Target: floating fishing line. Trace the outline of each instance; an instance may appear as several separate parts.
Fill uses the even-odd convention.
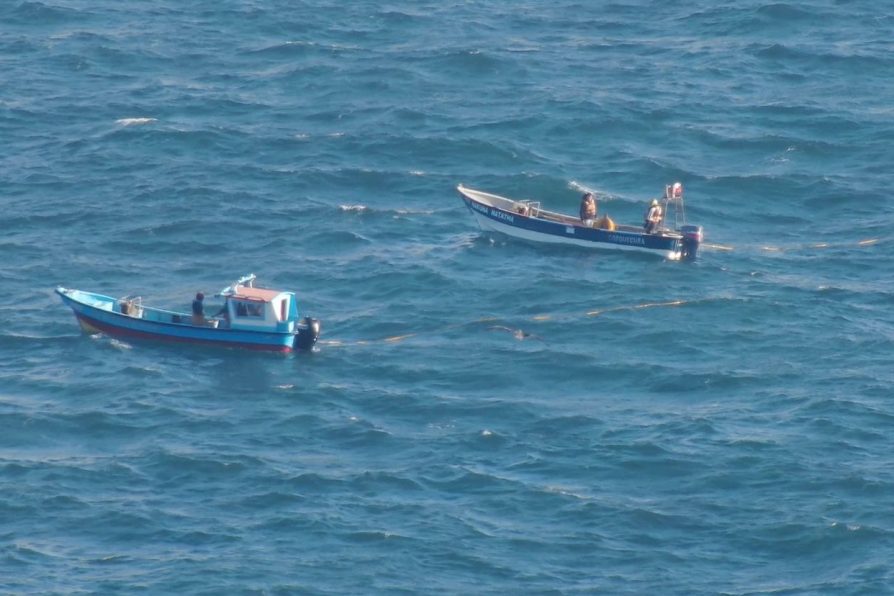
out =
[[[374,339],[348,340],[331,339],[317,341],[318,345],[333,347],[360,346],[379,344],[394,344],[423,335],[431,335],[444,333],[453,330],[476,325],[490,324],[486,329],[490,331],[498,331],[507,332],[517,340],[534,340],[545,341],[542,337],[522,329],[494,323],[499,323],[500,319],[496,317],[484,317],[465,322],[414,332]],[[707,299],[696,300],[677,300],[662,302],[651,302],[617,306],[587,311],[579,314],[556,315],[542,314],[531,316],[529,320],[533,322],[553,321],[571,319],[581,317],[594,317],[614,312],[629,311],[666,307],[675,307],[698,302],[702,302]]]
[[[842,248],[854,246],[859,247],[866,247],[873,246],[883,241],[883,239],[877,238],[873,238],[856,241],[839,242],[829,243],[825,242],[804,244],[799,244],[787,246],[762,245],[758,249],[765,252],[779,253],[788,252],[803,252],[811,250],[817,250],[833,248]],[[709,249],[729,252],[737,249],[733,246],[702,242],[700,246],[703,249]],[[745,248],[755,248],[746,246]]]
[[[318,340],[317,345],[338,346],[358,346],[385,343],[397,343],[420,335],[429,334],[427,335],[442,333],[452,330],[473,325],[498,321],[497,317],[487,317],[426,330],[381,338],[360,340]]]
[[[352,346],[360,346],[376,344],[394,344],[423,335],[437,334],[473,325],[499,322],[498,317],[485,317],[470,321],[414,332],[374,339],[346,340],[333,339],[317,341],[318,345],[331,347]],[[854,246],[863,248],[874,246],[889,239],[871,238],[854,242],[818,243],[795,245],[785,247],[771,246],[761,246],[759,250],[776,253],[816,250]],[[697,301],[673,300],[674,301],[645,303],[612,307],[587,311],[583,316],[594,317],[613,312],[654,308],[682,306]],[[542,341],[540,337],[519,328],[514,328],[503,325],[491,325],[488,330],[509,332],[516,340],[538,339]],[[530,317],[532,322],[554,321],[558,319],[570,318],[574,315],[557,316],[548,314],[541,314]],[[727,251],[736,250],[734,246],[706,243],[702,243],[703,247],[716,250]]]

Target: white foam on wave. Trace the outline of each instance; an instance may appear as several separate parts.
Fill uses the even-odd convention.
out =
[[[144,125],[152,123],[157,121],[157,118],[143,117],[138,117],[136,118],[124,118],[116,120],[116,124],[123,126],[133,126]]]
[[[586,185],[573,180],[568,183],[568,188],[576,191],[583,192],[588,192],[592,193],[598,197],[596,198],[602,198],[605,194],[597,189],[590,187]]]
[[[339,209],[345,212],[363,212],[369,209],[367,206],[360,204],[356,204],[352,205],[348,204],[342,204],[344,205],[339,205]]]
[[[635,203],[639,203],[644,199],[636,198],[632,198],[614,194],[610,192],[601,190],[594,187],[590,187],[585,184],[573,180],[568,182],[568,188],[581,192],[592,192],[599,201],[606,201],[617,200]],[[663,189],[660,190],[663,194]]]
[[[554,485],[548,485],[543,488],[547,492],[571,497],[582,500],[590,500],[593,498],[580,492],[574,491],[566,487]]]
[[[593,193],[596,198],[601,201],[610,200],[617,198],[620,198],[612,194],[593,187],[591,187],[573,180],[568,182],[568,188],[580,192],[588,192]]]

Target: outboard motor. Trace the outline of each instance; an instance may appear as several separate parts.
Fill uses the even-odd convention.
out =
[[[311,350],[316,343],[319,337],[321,329],[320,320],[309,317],[305,317],[297,324],[297,332],[294,341],[294,348],[302,350]]]
[[[703,239],[703,231],[701,226],[693,225],[683,225],[680,229],[682,236],[681,256],[683,260],[692,260],[696,257],[699,246]]]

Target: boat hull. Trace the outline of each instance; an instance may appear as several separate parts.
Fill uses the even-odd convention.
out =
[[[625,226],[616,230],[607,230],[582,226],[570,217],[557,214],[550,214],[553,220],[519,213],[513,210],[519,203],[504,198],[459,187],[460,196],[482,230],[496,232],[527,241],[587,247],[649,252],[660,255],[670,260],[678,260],[684,255],[684,237],[678,233],[650,234]]]
[[[295,346],[296,333],[252,331],[198,326],[187,323],[170,323],[143,319],[118,312],[113,309],[115,299],[95,294],[59,288],[57,292],[66,306],[70,307],[82,328],[91,333],[100,332],[116,337],[211,345],[277,352],[291,352]],[[183,321],[188,320],[187,315],[183,315]]]

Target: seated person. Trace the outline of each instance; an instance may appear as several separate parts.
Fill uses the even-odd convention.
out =
[[[584,226],[588,227],[592,227],[597,213],[597,204],[593,194],[588,192],[582,196],[580,208],[580,218]]]

